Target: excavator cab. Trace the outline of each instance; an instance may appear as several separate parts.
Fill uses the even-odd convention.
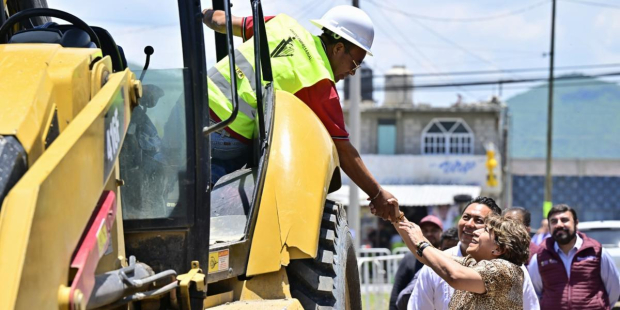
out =
[[[209,118],[207,75],[207,50],[217,50],[217,58],[228,63],[233,77],[235,64],[230,1],[213,0],[212,7],[226,11],[228,35],[217,35],[212,45],[203,32],[201,3],[190,1],[146,3],[131,1],[75,3],[15,0],[0,0],[0,64],[0,92],[9,94],[0,98],[0,171],[9,171],[8,177],[0,176],[0,278],[12,279],[0,293],[0,309],[203,309],[208,308],[361,309],[358,273],[355,254],[343,207],[325,197],[341,185],[337,151],[321,122],[305,104],[289,93],[272,89],[269,46],[260,0],[250,0],[255,23],[254,38],[243,44],[253,44],[256,57],[254,68],[258,106],[249,165],[210,184],[210,134],[229,125],[238,112],[235,78],[232,82],[233,113],[230,119],[214,124]]]

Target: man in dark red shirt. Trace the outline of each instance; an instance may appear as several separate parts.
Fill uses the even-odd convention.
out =
[[[343,16],[346,22],[333,20],[332,25],[342,25],[335,28],[324,25],[323,33],[320,37],[325,54],[329,60],[334,80],[324,79],[312,85],[296,91],[294,95],[307,104],[320,119],[331,136],[338,152],[341,167],[351,180],[359,186],[369,197],[376,210],[376,215],[395,222],[399,213],[397,205],[388,204],[388,199],[395,198],[392,194],[382,188],[369,171],[363,162],[358,152],[348,139],[349,135],[345,128],[343,113],[340,104],[340,99],[334,83],[350,75],[354,75],[360,64],[368,53],[374,32],[369,17],[359,9],[351,7],[338,6],[327,12],[323,18]],[[360,14],[369,22],[370,34],[357,34],[357,38],[366,36],[368,44],[364,45],[354,40],[345,39],[346,34],[339,35],[338,28],[347,23],[358,23],[358,21],[342,15],[348,11],[353,15]],[[221,33],[225,33],[225,12],[208,9],[203,12],[204,16],[203,22],[210,28]],[[253,21],[252,17],[241,18],[232,16],[233,34],[247,40],[253,36]],[[361,30],[364,25],[356,24],[356,30]],[[266,17],[267,22],[274,17]],[[232,132],[231,138],[237,138]]]

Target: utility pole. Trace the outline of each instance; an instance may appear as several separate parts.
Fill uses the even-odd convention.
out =
[[[553,102],[554,80],[554,52],[555,30],[556,0],[552,0],[552,12],[551,35],[550,62],[548,88],[548,111],[547,134],[546,170],[545,187],[545,192],[543,208],[543,217],[546,218],[549,211],[552,207],[552,148],[553,126]]]
[[[349,97],[349,119],[350,141],[355,148],[359,150],[360,144],[360,113],[361,91],[361,74],[356,74],[353,76],[348,77],[350,80]],[[349,228],[354,231],[354,236],[353,240],[356,251],[359,252],[361,236],[360,225],[360,214],[359,193],[359,189],[355,183],[351,181],[349,186],[350,190],[349,196],[348,217]],[[352,0],[352,5],[359,8],[359,0]]]

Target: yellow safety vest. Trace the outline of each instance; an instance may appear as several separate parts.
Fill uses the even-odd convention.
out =
[[[292,18],[284,14],[280,14],[268,21],[265,25],[270,53],[274,81],[273,85],[275,89],[286,91],[293,94],[302,89],[311,86],[324,79],[329,79],[333,82],[334,78],[329,61],[319,38],[311,34]],[[255,117],[257,105],[255,90],[254,53],[253,37],[242,44],[235,50],[236,72],[239,108],[239,114],[233,123],[228,126],[238,134],[248,139],[252,139],[255,126]],[[222,120],[228,119],[232,112],[232,107],[229,62],[227,56],[208,71],[208,84],[209,108]],[[263,85],[266,81],[261,81]]]

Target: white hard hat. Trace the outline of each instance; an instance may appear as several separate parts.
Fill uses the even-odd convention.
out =
[[[317,20],[310,20],[314,25],[320,28],[325,28],[342,37],[352,43],[365,50],[368,55],[372,56],[371,47],[374,37],[374,26],[369,16],[363,11],[357,7],[344,5],[334,7],[325,13],[321,19]]]

